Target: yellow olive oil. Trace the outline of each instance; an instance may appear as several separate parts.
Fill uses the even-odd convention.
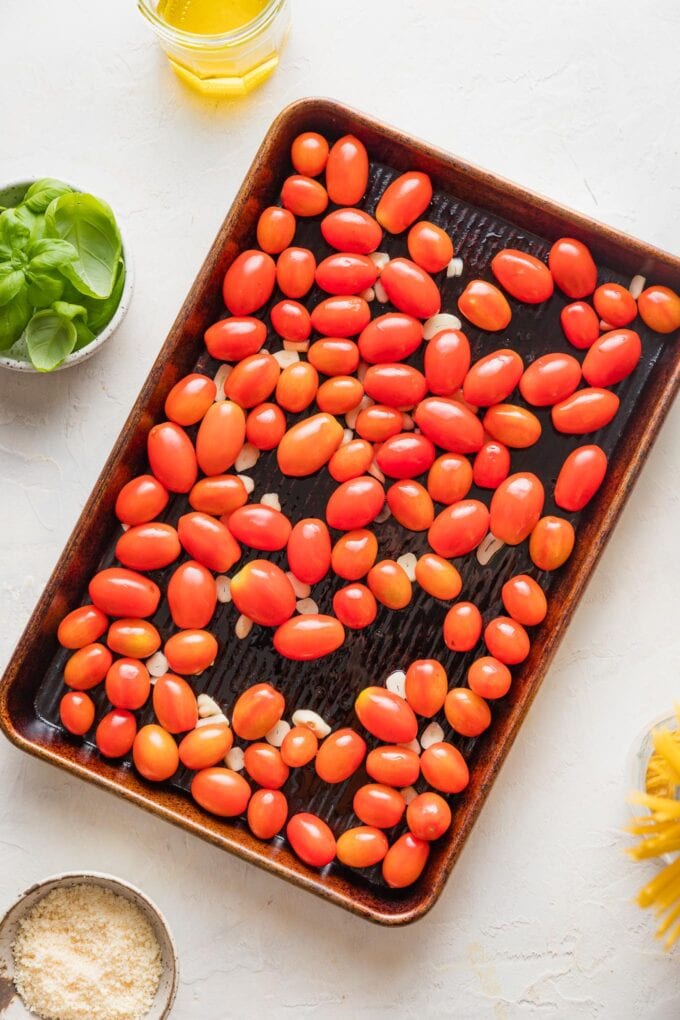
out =
[[[258,17],[268,5],[268,0],[160,0],[157,7],[157,13],[167,24],[186,32],[197,34],[221,34],[234,31],[241,28]]]

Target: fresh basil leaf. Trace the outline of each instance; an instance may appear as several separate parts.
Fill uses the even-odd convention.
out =
[[[103,301],[84,297],[80,299],[88,310],[88,325],[95,335],[99,334],[109,322],[115,313],[121,300],[126,274],[124,263],[121,258],[118,266],[116,278],[111,295]]]
[[[30,245],[27,252],[30,268],[39,270],[46,269],[61,269],[66,263],[73,262],[77,257],[77,252],[73,245],[66,241],[54,238],[43,238]]]
[[[34,367],[42,372],[52,371],[73,351],[77,338],[76,328],[71,320],[50,309],[34,313],[27,326],[25,335],[29,356]]]
[[[8,249],[12,252],[25,249],[30,241],[31,226],[26,221],[26,217],[20,214],[18,208],[10,208],[0,214],[0,245],[3,249]]]
[[[33,308],[27,293],[28,288],[24,286],[18,292],[11,301],[0,309],[0,350],[7,350],[18,340],[30,318]]]
[[[77,336],[77,340],[74,348],[74,352],[88,345],[95,339],[95,335],[84,322],[78,319],[73,320],[76,330]]]
[[[0,306],[6,305],[15,298],[24,285],[25,281],[24,272],[20,269],[15,269],[11,263],[2,263],[0,266]]]
[[[64,274],[80,292],[91,297],[103,299],[110,297],[114,285],[116,271],[122,247],[119,231],[112,212],[108,205],[93,196],[79,193],[69,193],[56,198],[47,209],[45,216],[47,234],[70,242],[77,250],[77,260],[64,267]]]
[[[88,311],[83,305],[71,303],[61,300],[56,300],[52,306],[54,311],[63,316],[72,320],[79,319],[87,323],[88,315]]]
[[[30,266],[26,273],[28,284],[28,297],[35,308],[46,308],[62,297],[64,286],[64,280],[56,270],[44,269],[33,270]]]
[[[56,198],[73,190],[69,185],[56,179],[44,178],[33,183],[28,189],[22,202],[34,213],[44,213],[50,203]]]

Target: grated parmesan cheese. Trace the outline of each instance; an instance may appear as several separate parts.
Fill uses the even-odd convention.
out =
[[[40,900],[19,923],[19,931],[12,948],[14,960],[14,983],[27,1008],[47,1020],[137,1020],[148,1012],[158,988],[161,974],[160,948],[149,921],[133,902],[96,884],[83,884],[55,888]]]

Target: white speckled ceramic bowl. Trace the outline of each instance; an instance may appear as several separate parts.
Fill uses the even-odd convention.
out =
[[[133,902],[144,914],[151,925],[161,950],[162,971],[159,986],[153,1004],[143,1020],[165,1020],[170,1015],[177,991],[179,970],[176,946],[166,920],[156,905],[138,888],[113,876],[97,872],[66,872],[49,878],[32,886],[19,897],[0,921],[0,1019],[5,1020],[25,1020],[36,1016],[25,1007],[14,987],[13,979],[14,968],[12,946],[17,934],[19,921],[37,902],[56,887],[83,884],[94,884],[105,888]]]
[[[112,335],[120,324],[130,304],[133,286],[133,270],[131,256],[118,217],[116,217],[122,241],[122,250],[125,266],[125,279],[119,304],[111,320],[90,344],[71,354],[53,371],[58,372],[81,363],[94,355]],[[0,205],[10,205],[18,203],[32,182],[31,180],[9,182],[0,189]],[[53,373],[40,373],[33,366],[29,360],[8,356],[7,352],[0,352],[0,368],[20,372],[40,375]],[[76,192],[84,190],[69,182]]]

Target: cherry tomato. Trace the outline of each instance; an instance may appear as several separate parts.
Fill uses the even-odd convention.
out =
[[[400,746],[391,746],[387,745],[376,748],[369,752],[365,765],[367,774],[377,782],[392,787],[404,788],[416,782],[420,773],[420,759],[417,753],[410,749]]]
[[[412,531],[424,531],[430,527],[434,519],[434,506],[428,491],[419,483],[410,479],[398,481],[389,488],[386,495],[388,505],[394,518],[404,527]]]
[[[361,691],[355,702],[355,711],[359,720],[366,730],[381,741],[392,743],[408,743],[416,737],[418,730],[418,724],[414,712],[404,699],[385,688],[370,686]]]
[[[429,785],[443,793],[459,793],[467,787],[469,780],[469,773],[467,765],[460,751],[448,742],[438,742],[428,747],[421,756],[420,761],[422,773]]]
[[[291,244],[295,233],[296,223],[295,217],[290,210],[275,206],[271,206],[264,209],[258,220],[256,233],[258,245],[262,250],[271,255],[280,253]]]
[[[370,867],[383,860],[388,850],[389,845],[386,836],[379,829],[365,826],[359,826],[350,829],[341,834],[337,842],[337,857],[340,862],[348,867],[359,868]]]
[[[375,283],[378,273],[375,263],[365,255],[350,253],[338,253],[329,256],[320,262],[317,267],[315,277],[317,285],[323,290],[332,295],[341,295],[360,294]]]
[[[212,477],[200,479],[191,490],[188,497],[189,502],[193,509],[202,513],[219,516],[230,513],[247,502],[248,494],[242,481],[237,475],[218,475]]]
[[[303,725],[298,725],[292,727],[285,736],[281,746],[281,755],[283,760],[288,766],[298,768],[308,764],[316,755],[318,748],[318,739],[311,729]]]
[[[496,489],[508,476],[511,464],[510,452],[504,444],[492,440],[485,443],[475,456],[473,467],[473,480],[478,487],[483,488]]]
[[[155,724],[144,725],[136,734],[132,747],[132,752],[134,764],[138,772],[146,779],[153,782],[160,782],[170,778],[178,768],[179,758],[177,746],[173,738],[165,729]]]
[[[253,741],[262,739],[282,718],[285,708],[285,699],[281,693],[267,683],[260,683],[247,688],[238,698],[234,706],[232,714],[232,726],[235,733],[244,740]]]
[[[226,572],[241,558],[241,550],[228,528],[222,523],[211,516],[200,512],[191,512],[180,517],[178,524],[178,533],[180,542],[188,554],[204,566],[217,572]],[[244,512],[246,508],[239,508],[232,513]]]
[[[327,380],[319,387],[316,397],[317,404],[320,410],[335,415],[343,415],[356,408],[361,401],[364,395],[363,387],[359,380],[350,376],[336,376]]]
[[[328,204],[328,193],[320,182],[304,175],[291,175],[284,182],[281,192],[282,205],[297,217],[314,217],[324,212]]]
[[[462,385],[470,366],[471,354],[468,340],[461,331],[453,329],[445,329],[436,334],[428,343],[425,350],[424,361],[425,376],[430,394],[441,396],[452,396]]]
[[[427,221],[420,221],[411,227],[407,239],[407,247],[412,260],[418,265],[429,273],[436,273],[446,268],[454,255],[454,248],[451,239],[441,227]]]
[[[230,400],[215,402],[208,410],[199,427],[196,439],[196,457],[201,470],[207,475],[221,475],[231,467],[242,449],[245,437],[245,417],[242,407]]]
[[[521,574],[510,578],[503,586],[501,595],[504,607],[509,615],[519,623],[525,626],[534,626],[542,622],[547,612],[547,603],[546,596],[537,581],[525,574]]]
[[[284,409],[292,413],[299,413],[307,408],[313,402],[319,386],[319,378],[316,369],[309,363],[300,361],[287,366],[280,375],[276,387],[276,401]],[[282,415],[282,426],[279,440],[285,432],[285,419]],[[248,422],[245,429],[248,431]]]
[[[410,603],[412,596],[412,584],[402,566],[392,559],[386,559],[379,562],[369,570],[367,577],[367,585],[379,603],[393,610],[400,610]]]
[[[234,817],[242,814],[246,809],[251,796],[251,789],[247,781],[239,774],[227,768],[211,767],[199,771],[194,775],[190,789],[192,797],[204,810],[221,817]]]
[[[276,281],[280,290],[289,298],[299,299],[308,293],[314,282],[316,263],[315,257],[309,249],[298,247],[291,247],[284,250],[279,256],[276,266]]]
[[[320,868],[330,863],[336,857],[336,842],[332,832],[326,823],[316,816],[310,813],[298,813],[289,819],[286,829],[286,836],[295,854],[306,864],[312,867]]]
[[[485,656],[477,659],[472,663],[468,670],[467,679],[470,690],[481,698],[492,700],[503,697],[510,689],[512,678],[510,671],[506,665],[491,656]]]
[[[265,324],[256,318],[245,316],[243,317],[229,317],[217,322],[207,329],[204,336],[206,346],[211,356],[219,360],[228,361],[238,361],[259,352],[265,342],[267,333]]]
[[[464,686],[450,689],[447,695],[444,708],[447,720],[454,731],[466,737],[476,737],[486,730],[491,722],[491,712],[485,700],[479,695]]]
[[[321,231],[324,238],[329,245],[339,251],[360,254],[369,254],[377,250],[382,239],[383,233],[381,228],[375,219],[363,210],[354,208],[340,208],[327,215],[321,222]]]
[[[160,648],[161,638],[157,629],[149,621],[138,619],[120,619],[113,622],[109,629],[106,640],[108,647],[113,651],[123,656],[140,659],[147,658]]]
[[[472,602],[460,602],[454,604],[449,610],[444,620],[443,631],[444,642],[449,649],[456,652],[465,652],[470,650],[478,643],[482,629],[482,618],[478,608]]]
[[[407,823],[413,836],[426,841],[431,841],[440,838],[449,828],[451,824],[451,811],[445,800],[438,793],[426,792],[420,794],[412,800],[407,809]]]
[[[370,442],[382,442],[402,431],[403,423],[403,414],[394,408],[379,404],[375,404],[361,410],[356,419],[355,428],[358,435]]]
[[[122,709],[114,709],[102,717],[95,732],[95,742],[99,751],[104,757],[113,758],[119,758],[129,753],[132,748],[137,731],[137,725],[135,717],[130,711]]]
[[[151,690],[150,675],[145,665],[137,659],[131,658],[121,658],[112,663],[107,672],[105,685],[106,695],[111,704],[118,708],[133,710],[141,708],[146,702]]]
[[[425,395],[427,387],[425,379],[421,372],[411,366],[399,363],[387,363],[379,365],[372,365],[368,370],[364,379],[364,388],[367,394],[378,403],[397,408],[409,408],[421,401]]]
[[[252,780],[262,787],[268,789],[277,790],[284,785],[289,776],[290,769],[283,761],[279,750],[268,743],[256,742],[245,748],[244,759],[245,768]]]
[[[169,638],[164,646],[164,652],[171,670],[184,675],[196,675],[214,663],[218,650],[217,641],[211,633],[200,629],[190,629],[180,631]]]
[[[482,424],[470,410],[457,401],[443,397],[429,397],[419,403],[414,415],[416,423],[423,433],[437,445],[450,452],[459,453],[468,453],[475,452],[481,448],[484,438]]]
[[[530,411],[518,405],[504,403],[491,406],[484,416],[482,423],[484,429],[495,439],[509,447],[517,449],[523,449],[534,445],[540,437],[542,429],[539,419]]]
[[[286,419],[284,413],[277,404],[264,402],[258,405],[249,411],[246,421],[246,439],[260,451],[273,449],[278,445],[286,430]],[[234,506],[218,512],[227,514],[238,507]],[[279,381],[285,376],[287,369],[280,376]],[[242,506],[247,500],[247,492],[246,499],[237,505]],[[199,510],[203,507],[194,507]]]
[[[570,522],[565,519],[553,516],[547,516],[540,519],[530,535],[529,550],[532,561],[539,569],[548,571],[557,569],[564,564],[571,554],[575,540],[574,529]]]
[[[192,770],[196,771],[216,765],[222,761],[233,745],[233,734],[227,723],[215,723],[195,728],[187,733],[180,742],[178,750],[180,760],[184,766]]]
[[[59,712],[61,721],[66,730],[75,735],[82,736],[90,729],[94,721],[95,713],[95,706],[88,694],[75,691],[63,694],[59,706]]]
[[[407,702],[416,714],[430,719],[442,708],[447,694],[448,684],[447,674],[441,663],[433,659],[414,660],[407,669],[405,683],[405,692]]]
[[[270,298],[274,288],[276,273],[275,263],[269,254],[254,248],[240,253],[229,266],[223,281],[223,299],[230,313],[235,316],[249,316],[263,306]]]
[[[353,801],[353,810],[359,819],[367,825],[382,829],[392,828],[400,822],[405,810],[405,803],[401,794],[391,787],[378,783],[364,785],[356,791]]]
[[[600,333],[598,316],[590,305],[581,301],[568,304],[561,310],[560,317],[562,328],[567,339],[573,346],[579,349],[587,349],[599,337]]]
[[[279,627],[274,634],[274,648],[285,658],[300,661],[307,661],[323,657],[337,650],[344,643],[345,633],[342,624],[333,617],[321,614],[305,614],[291,618]]]
[[[291,162],[298,173],[311,177],[315,177],[321,174],[325,168],[328,157],[329,149],[328,143],[323,136],[315,132],[304,132],[296,137],[292,144],[291,151]]]
[[[428,533],[428,541],[435,552],[446,559],[465,555],[477,547],[485,536],[489,528],[489,512],[486,506],[478,500],[471,499],[460,501],[445,508],[435,519]]]
[[[150,429],[147,442],[149,461],[153,474],[164,487],[172,492],[188,492],[196,481],[197,471],[196,454],[191,440],[181,427],[171,422],[164,422]]]
[[[433,500],[448,505],[455,503],[465,498],[473,482],[473,469],[466,457],[457,454],[449,453],[441,456],[435,460],[428,474],[427,485],[428,490]]]
[[[365,576],[374,564],[377,556],[378,548],[378,543],[374,533],[364,529],[349,531],[336,542],[331,552],[331,565],[334,572],[343,579],[353,581]]]
[[[57,638],[62,646],[69,649],[78,649],[97,640],[106,630],[109,622],[107,616],[95,606],[85,605],[70,612],[63,618],[58,627]]]
[[[183,678],[168,673],[157,679],[153,689],[153,708],[159,723],[170,733],[175,734],[193,730],[198,720],[197,700],[191,687]]]
[[[343,625],[352,629],[362,629],[374,622],[377,614],[377,602],[371,590],[362,584],[355,583],[342,588],[333,595],[333,611]]]
[[[360,766],[366,755],[366,742],[356,731],[350,728],[343,728],[332,733],[323,741],[318,750],[315,760],[315,767],[317,775],[325,782],[331,784],[341,783],[351,776]]]
[[[329,473],[337,482],[344,482],[362,475],[366,474],[374,459],[374,450],[372,444],[363,439],[354,439],[339,448],[333,455],[328,464]]]
[[[247,812],[248,825],[252,833],[258,838],[264,840],[270,840],[281,831],[286,822],[288,811],[288,803],[284,794],[280,790],[260,789],[253,794],[248,803]]]
[[[331,337],[347,338],[360,333],[370,321],[371,316],[370,307],[364,299],[358,296],[332,296],[320,302],[313,310],[311,314],[312,325],[315,330],[323,335]]]
[[[368,182],[369,167],[368,154],[362,142],[353,135],[345,135],[331,146],[326,166],[326,183],[329,196],[335,204],[343,206],[357,205],[365,193]]]
[[[169,499],[168,491],[156,478],[147,474],[134,478],[123,486],[118,495],[115,506],[115,514],[121,522],[132,526],[148,522],[159,516],[165,508]]]
[[[484,640],[491,655],[507,666],[520,663],[527,658],[530,648],[530,641],[525,629],[522,625],[509,617],[500,616],[491,620],[487,625],[484,632]]]
[[[638,299],[638,310],[641,317],[647,326],[654,331],[663,334],[668,334],[680,328],[680,296],[668,287],[655,285],[644,290]]]
[[[280,367],[276,359],[269,352],[261,351],[256,354],[242,360],[234,367],[225,384],[225,394],[229,399],[243,408],[251,408],[265,401],[275,390],[280,374]]]
[[[188,560],[180,565],[174,572],[169,580],[166,595],[172,618],[176,627],[184,629],[200,629],[206,627],[213,617],[216,606],[216,590],[214,578],[207,568],[195,560]]]
[[[290,569],[297,579],[304,583],[312,585],[317,583],[325,577],[331,567],[331,539],[325,523],[318,518],[306,518],[297,522],[293,528],[289,537],[287,547],[287,556]]]
[[[636,331],[624,329],[619,329],[603,334],[590,348],[583,362],[583,377],[591,386],[604,387],[612,386],[626,378],[636,367],[641,357],[642,349],[640,338]]]
[[[176,529],[170,525],[157,522],[152,522],[131,527],[121,535],[116,544],[115,555],[124,566],[137,570],[146,571],[160,569],[172,563],[180,554],[181,548]]]
[[[583,434],[596,431],[610,423],[617,413],[620,401],[617,395],[604,388],[585,388],[577,391],[570,397],[553,407],[551,413],[553,426],[557,431],[568,434]]]
[[[543,486],[539,478],[531,472],[511,474],[495,491],[490,504],[490,529],[494,536],[509,545],[518,545],[527,538],[540,517],[545,499]]]
[[[416,351],[422,342],[422,325],[415,317],[400,312],[384,314],[373,319],[361,333],[358,344],[361,357],[370,364],[402,361]]]
[[[463,395],[466,402],[475,406],[487,407],[505,400],[513,391],[521,378],[524,367],[521,357],[515,352],[509,349],[501,349],[488,354],[475,363],[466,375],[463,387]]]
[[[323,338],[314,342],[310,347],[307,354],[308,360],[318,371],[328,376],[349,375],[355,372],[358,367],[360,358],[357,344],[353,340],[338,338]]]
[[[278,335],[284,339],[298,343],[306,341],[309,337],[311,332],[311,318],[306,308],[298,302],[290,299],[285,299],[272,306],[270,313],[270,320],[273,328]]]
[[[217,389],[213,380],[207,376],[199,373],[193,373],[186,376],[173,386],[168,395],[165,402],[165,413],[168,419],[181,426],[188,426],[200,421],[215,399]]]
[[[447,560],[435,554],[427,553],[418,558],[415,570],[416,580],[427,593],[438,599],[447,600],[457,597],[462,589],[462,579],[455,567]]]
[[[401,433],[389,438],[381,445],[376,454],[376,463],[383,472],[390,477],[402,479],[407,478],[412,478],[429,470],[435,459],[435,451],[433,443],[425,436],[413,433]]]
[[[605,283],[596,288],[593,294],[593,302],[597,313],[603,321],[615,328],[627,326],[637,316],[637,303],[629,291],[618,283]]]
[[[554,289],[553,279],[549,269],[542,261],[527,253],[513,249],[504,249],[492,258],[491,269],[498,282],[517,300],[527,303],[534,304],[547,300],[552,296]]]
[[[401,233],[414,223],[428,207],[432,199],[432,185],[428,174],[416,171],[410,171],[399,176],[388,185],[379,201],[375,215],[378,222],[384,229],[393,234]]]
[[[384,506],[385,496],[383,486],[373,477],[367,475],[355,478],[343,483],[335,489],[328,501],[326,508],[326,519],[330,527],[344,531],[349,531],[363,528],[374,520]]]
[[[116,617],[137,617],[144,618],[154,615],[160,600],[160,589],[153,581],[134,571],[123,568],[107,568],[97,573],[90,582],[88,590],[93,603],[105,614]]]
[[[557,286],[569,297],[573,299],[583,298],[593,293],[597,284],[597,268],[588,249],[585,244],[573,238],[561,238],[554,243],[549,253],[548,260],[549,269]]]
[[[282,549],[288,541],[291,531],[291,524],[287,517],[280,511],[266,505],[253,503],[237,509],[229,516],[228,525],[230,531],[237,540],[254,549],[271,551]]]
[[[304,419],[291,427],[282,438],[277,449],[277,460],[279,468],[284,475],[300,477],[312,474],[328,462],[342,441],[344,433],[342,426],[335,417],[327,413],[319,413]]]
[[[594,444],[579,447],[570,453],[562,465],[555,485],[554,498],[556,505],[571,512],[583,509],[595,495],[603,481],[607,470],[607,457],[602,449]]]
[[[511,310],[506,298],[500,290],[492,284],[482,280],[477,279],[468,283],[458,299],[458,307],[462,314],[474,325],[483,330],[493,332],[503,330],[509,325],[512,315]]]
[[[540,357],[530,364],[522,376],[519,385],[520,391],[526,402],[536,406],[551,406],[570,396],[577,388],[581,380],[581,366],[575,358],[567,354],[551,353]]]
[[[426,319],[438,313],[441,307],[441,297],[438,287],[430,275],[409,259],[396,258],[390,260],[381,273],[380,280],[392,304],[401,311],[421,319]]]
[[[411,832],[401,835],[389,849],[383,861],[382,870],[383,877],[387,885],[391,888],[404,888],[416,882],[424,870],[430,851],[429,843],[415,836]]]

